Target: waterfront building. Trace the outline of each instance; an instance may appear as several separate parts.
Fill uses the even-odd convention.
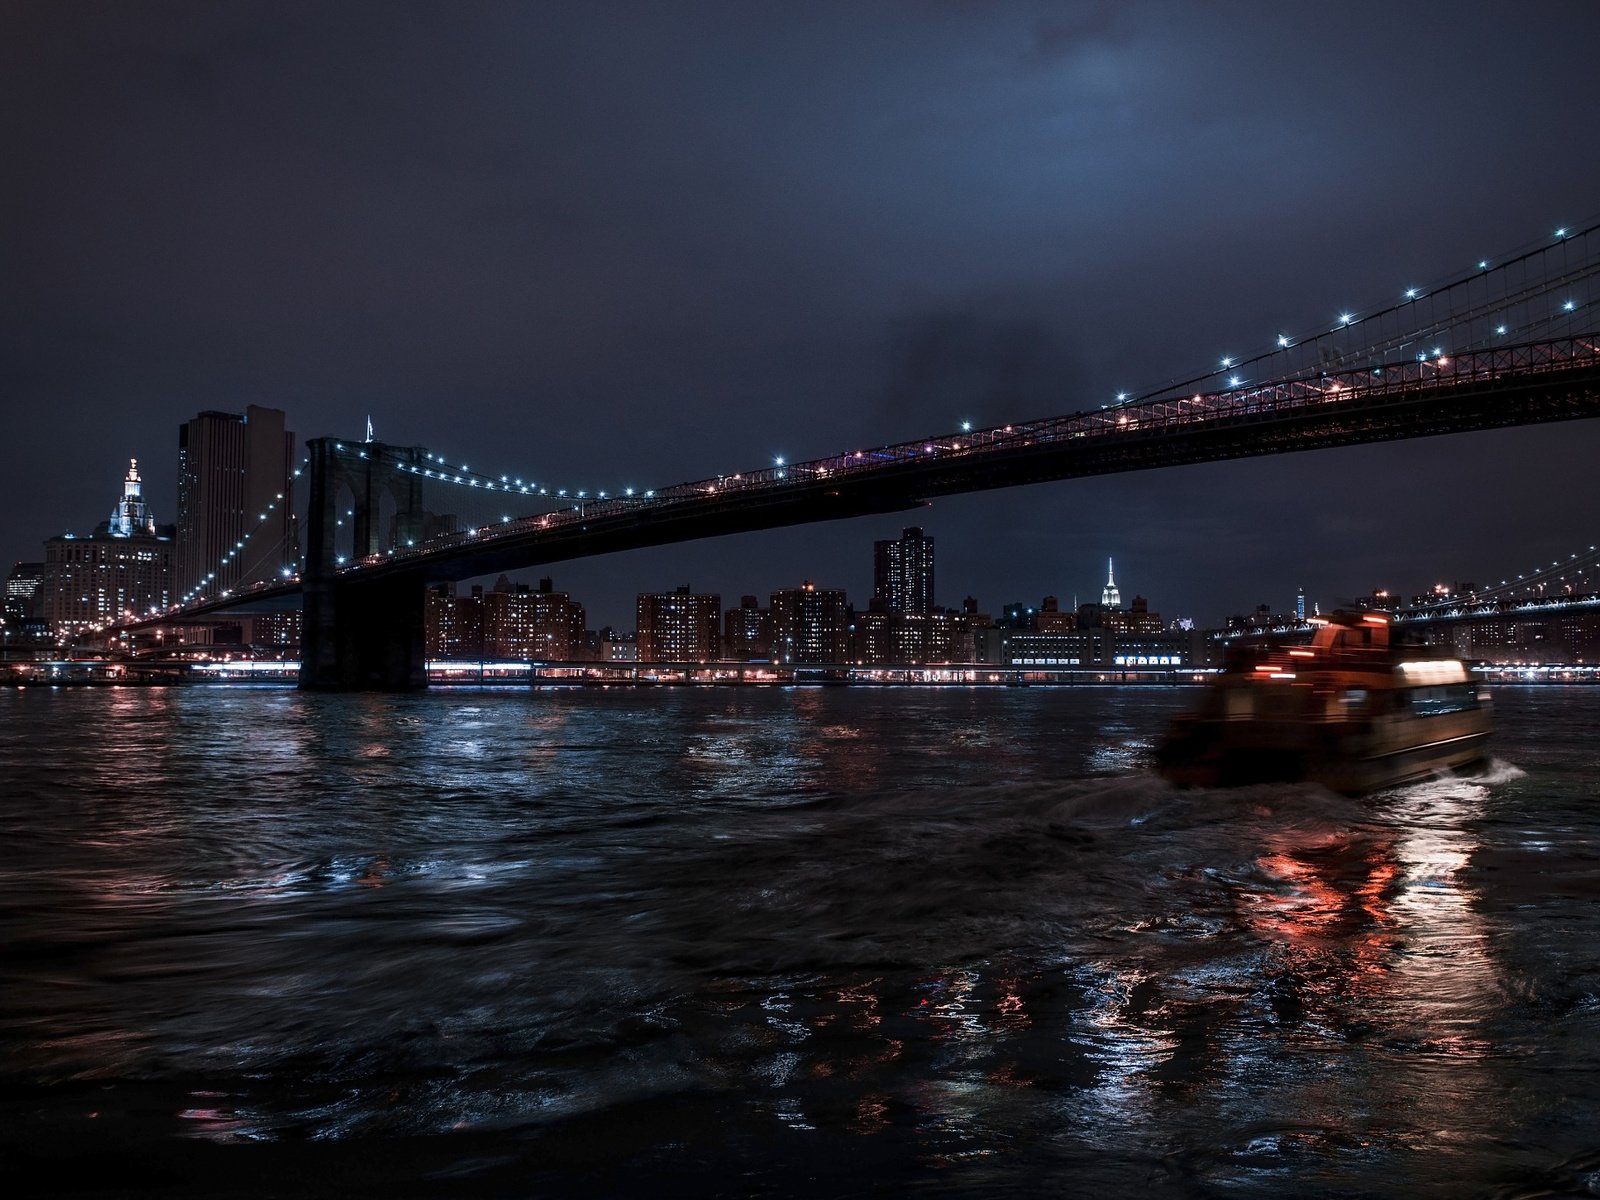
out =
[[[638,650],[636,634],[626,634],[608,629],[600,639],[598,655],[601,662],[638,662]]]
[[[743,595],[738,608],[729,609],[725,614],[722,656],[725,660],[744,661],[766,661],[771,657],[772,629],[771,611],[760,607],[756,595]]]
[[[772,593],[770,603],[773,626],[772,661],[793,664],[845,663],[849,656],[850,621],[846,595],[843,590],[818,588],[808,580],[801,587]]]
[[[444,583],[428,587],[425,597],[424,634],[425,653],[430,658],[453,659],[480,659],[484,652],[484,603],[482,586],[474,585],[467,596],[457,595],[455,584]]]
[[[481,596],[483,652],[486,657],[526,661],[563,661],[587,657],[585,641],[586,613],[582,605],[572,600],[567,593],[554,591],[552,579],[540,579],[537,591],[524,584],[515,584],[502,575],[493,588]]]
[[[906,527],[898,540],[875,541],[873,606],[884,611],[926,614],[934,609],[934,538],[925,536],[921,527]]]
[[[718,593],[695,594],[685,585],[670,593],[640,593],[636,602],[638,662],[708,662],[717,660],[720,652],[721,597]]]
[[[130,460],[121,495],[108,520],[99,524],[89,536],[79,537],[69,533],[49,539],[45,544],[45,559],[34,598],[35,610],[58,635],[108,623],[119,617],[164,608],[172,603],[174,544],[172,526],[158,526],[142,499],[137,460]]]
[[[179,454],[175,592],[187,598],[202,590],[216,592],[278,576],[298,564],[297,530],[289,498],[294,467],[295,435],[286,430],[283,411],[252,405],[242,414],[205,411],[179,427]]]

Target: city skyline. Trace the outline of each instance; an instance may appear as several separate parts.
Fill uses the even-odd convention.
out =
[[[1051,599],[1058,600],[1066,611],[1075,611],[1079,603],[1099,602],[1109,608],[1125,607],[1135,600],[1148,600],[1137,587],[1128,590],[1125,598],[1115,583],[1115,555],[1107,556],[1104,585],[1081,584],[1077,574],[1059,586],[1048,583],[1031,593],[1003,596],[978,595],[978,588],[955,586],[962,594],[959,598],[932,592],[933,535],[925,536],[923,527],[901,527],[899,537],[874,538],[867,584],[859,587],[828,584],[850,597],[850,604],[861,611],[881,606],[898,612],[901,606],[884,598],[905,586],[899,579],[901,553],[907,545],[926,545],[913,560],[918,574],[927,574],[920,593],[927,609],[959,611],[965,602],[976,599],[981,610],[999,612],[1008,607],[1036,605]],[[1459,590],[1490,586],[1496,581],[1485,575],[1482,579],[1424,580],[1424,576],[1414,570],[1410,581],[1382,580],[1351,585],[1327,597],[1307,596],[1302,586],[1279,587],[1271,594],[1252,601],[1242,596],[1229,608],[1211,620],[1194,616],[1181,598],[1167,601],[1173,623],[1182,620],[1192,622],[1195,627],[1221,629],[1238,618],[1258,615],[1263,608],[1275,615],[1305,616],[1307,611],[1313,612],[1373,603],[1386,607],[1390,596],[1403,606],[1407,600],[1428,595],[1447,596]],[[649,593],[713,592],[730,597],[751,593],[750,583],[735,576],[730,588],[707,587],[702,588],[674,580],[657,579],[640,582],[614,620],[603,612],[592,621],[593,628],[633,629],[634,601]],[[509,572],[511,581],[525,589],[535,583],[548,584],[551,566],[533,566]],[[786,572],[780,565],[776,583],[757,594],[798,586],[811,583],[810,573],[804,570]],[[180,436],[188,433],[205,419],[226,424],[244,423],[241,415],[208,412],[180,425]],[[251,415],[272,420],[271,438],[283,438],[283,414],[250,407]],[[859,557],[842,550],[838,557],[846,566],[835,575],[861,575]],[[70,525],[45,541],[49,543],[91,536]],[[577,559],[553,564],[561,572],[578,573],[591,560]],[[134,497],[139,497],[138,458],[130,456],[129,474]],[[838,524],[856,528],[869,522],[883,523],[896,520],[893,516],[863,518]],[[613,556],[621,559],[652,553],[669,556],[681,546],[670,546],[654,551],[649,550]],[[46,555],[43,551],[33,559],[15,559],[14,568],[33,565]],[[296,524],[296,513],[274,519],[288,529]],[[253,547],[249,553],[259,558],[260,553],[277,554],[276,548]],[[479,584],[486,585],[492,578],[506,579],[507,572],[478,577]],[[783,530],[736,535],[751,538],[771,537]],[[231,549],[213,565],[221,569],[232,557]],[[164,527],[178,532],[181,560],[182,525]],[[264,574],[256,573],[262,580],[278,575],[276,568]],[[1529,563],[1530,571],[1551,565],[1544,563]],[[141,514],[151,505],[140,499]],[[891,584],[886,579],[886,572],[897,576]],[[180,458],[190,452],[186,447],[180,449]],[[126,496],[118,511],[127,507]],[[295,435],[287,434],[290,446]],[[175,569],[174,584],[179,580]]]
[[[1,236],[17,269],[0,369],[9,384],[17,465],[4,476],[3,554],[26,562],[79,511],[86,484],[138,456],[152,497],[176,495],[169,430],[205,409],[282,408],[300,437],[362,433],[434,446],[481,467],[563,477],[572,487],[647,487],[983,422],[1073,412],[1240,352],[1578,221],[1600,205],[1600,167],[1563,149],[1587,138],[1587,59],[1600,19],[1590,6],[1552,5],[1538,22],[1484,3],[1432,12],[1346,5],[1338,15],[1222,8],[1081,6],[1058,10],[790,12],[755,23],[714,4],[672,13],[473,10],[456,22],[422,6],[380,23],[363,9],[293,14],[171,6],[18,11],[1,54],[5,144],[18,180]],[[1093,479],[941,500],[924,512],[641,551],[562,568],[601,619],[619,624],[638,591],[689,581],[730,594],[791,586],[798,575],[864,595],[871,577],[851,548],[914,521],[938,528],[945,577],[993,579],[995,602],[1067,590],[1089,564],[1114,554],[1125,574],[1206,625],[1303,584],[1314,598],[1510,575],[1591,542],[1583,485],[1600,433],[1584,422]],[[1503,52],[1492,89],[1463,67],[1485,43]],[[1303,68],[1287,83],[1240,68],[1288,55]]]

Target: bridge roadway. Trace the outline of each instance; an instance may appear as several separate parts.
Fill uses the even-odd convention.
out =
[[[1600,416],[1600,355],[1594,334],[1331,373],[1320,373],[1190,395],[1167,394],[1097,411],[955,434],[686,483],[637,496],[595,500],[377,553],[340,567],[331,562],[332,530],[310,529],[307,579],[259,586],[145,620],[145,624],[283,601],[303,585],[306,611],[306,661],[302,686],[325,688],[423,687],[422,590],[430,582],[451,581],[649,546],[915,508],[938,496],[1105,474],[1580,418]],[[386,459],[390,470],[426,475],[422,454],[414,449],[321,439],[321,452]]]

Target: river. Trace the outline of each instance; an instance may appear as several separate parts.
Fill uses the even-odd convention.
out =
[[[1600,688],[1495,688],[1499,722],[1489,774],[1410,786],[1358,801],[1300,785],[1180,793],[1149,773],[1150,746],[1195,691],[1172,688],[809,688],[450,690],[403,696],[312,695],[275,687],[4,689],[0,700],[0,1165],[9,1195],[791,1196],[1092,1194],[1195,1197],[1600,1195]]]

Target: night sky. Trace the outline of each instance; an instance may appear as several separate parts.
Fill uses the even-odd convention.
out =
[[[158,521],[174,519],[177,426],[199,410],[281,406],[299,436],[360,435],[370,413],[380,439],[435,447],[475,467],[595,489],[659,485],[983,423],[1067,413],[1270,344],[1277,330],[1313,328],[1600,213],[1599,4],[1418,3],[1262,4],[194,4],[0,2],[0,366],[8,465],[0,480],[0,557],[38,559],[44,537],[106,519],[129,455],[140,458]],[[921,513],[778,531],[556,566],[551,573],[602,621],[633,627],[633,593],[685,584],[736,598],[810,580],[869,597],[873,541],[918,522],[938,539],[940,602],[1096,598],[1110,554],[1125,595],[1210,623],[1264,601],[1288,610],[1298,584],[1325,607],[1382,585],[1414,590],[1439,580],[1495,580],[1597,541],[1592,490],[1600,423],[1583,422],[1070,482],[939,501]]]

